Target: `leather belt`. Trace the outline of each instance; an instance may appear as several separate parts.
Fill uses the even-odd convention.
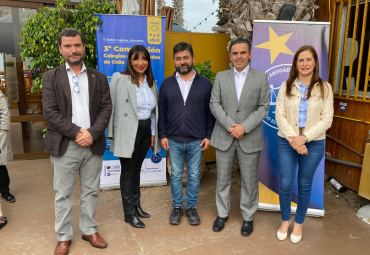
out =
[[[305,129],[304,127],[300,127],[299,129],[299,133],[303,133]]]

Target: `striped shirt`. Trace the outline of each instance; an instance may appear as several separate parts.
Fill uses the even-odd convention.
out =
[[[150,118],[151,120],[151,131],[152,135],[155,135],[155,99],[151,90],[151,89],[148,84],[146,75],[144,73],[144,83],[139,82],[140,86],[141,87],[136,87],[137,104],[138,116],[139,120],[146,120]]]

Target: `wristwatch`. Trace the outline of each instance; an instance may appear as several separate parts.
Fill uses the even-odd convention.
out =
[[[306,144],[308,142],[308,138],[303,134],[303,135],[305,139]]]

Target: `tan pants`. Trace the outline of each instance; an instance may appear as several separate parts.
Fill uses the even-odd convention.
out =
[[[76,179],[78,171],[80,176],[81,196],[80,202],[79,225],[83,235],[90,235],[97,232],[97,224],[95,220],[95,216],[98,199],[98,193],[100,185],[100,177],[102,169],[102,156],[92,154],[89,147],[81,147],[74,141],[70,141],[67,150],[63,156],[51,156],[51,163],[54,170],[54,189],[56,193],[55,200],[55,229],[58,241],[69,241],[72,237],[74,228],[72,211],[73,207]]]

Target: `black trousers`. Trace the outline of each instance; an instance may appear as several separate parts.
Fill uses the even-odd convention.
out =
[[[8,171],[5,165],[1,165],[0,168],[0,193],[9,192],[9,188],[10,180],[8,173]]]
[[[140,177],[141,167],[149,148],[151,144],[151,120],[149,119],[147,120],[139,120],[137,133],[134,146],[135,150],[133,153],[131,158],[120,158],[121,167],[120,184],[123,207],[125,216],[135,215],[135,207],[140,206]]]

